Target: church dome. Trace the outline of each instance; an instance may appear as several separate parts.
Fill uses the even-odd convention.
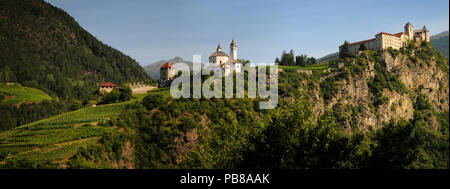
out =
[[[224,56],[228,57],[229,56],[225,53],[221,51],[217,51],[213,53],[209,56],[211,57],[216,56]]]

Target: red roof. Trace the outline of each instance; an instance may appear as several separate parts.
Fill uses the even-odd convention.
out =
[[[400,32],[395,34],[392,34],[384,32],[381,32],[375,35],[379,35],[382,34],[394,36],[396,37],[400,37],[403,33],[404,35],[404,32]],[[370,39],[362,41],[351,43],[347,44],[350,45],[354,45],[370,41],[375,40],[375,38],[371,38],[373,39]]]
[[[395,33],[397,34],[392,34],[384,32],[381,32],[375,35],[377,35],[382,34],[394,36],[399,37],[403,34],[403,32]]]
[[[108,82],[106,83],[104,83],[99,86],[101,87],[118,87],[118,85]]]
[[[161,69],[166,68],[171,68],[172,66],[173,65],[168,62],[167,62],[160,67]]]
[[[353,45],[362,43],[370,41],[375,40],[375,38],[371,38],[373,39],[370,39],[362,41],[351,43],[347,44],[349,45]]]
[[[402,35],[403,33],[404,35],[404,32],[400,32],[393,35],[398,37]]]

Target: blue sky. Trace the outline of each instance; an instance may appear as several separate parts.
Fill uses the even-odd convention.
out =
[[[255,63],[270,63],[285,50],[294,49],[295,53],[304,53],[317,58],[338,51],[338,47],[345,40],[352,42],[371,38],[380,31],[392,33],[403,31],[403,27],[408,20],[417,28],[422,28],[425,24],[432,35],[445,31],[449,29],[449,0],[338,0],[316,0],[312,1],[288,0],[230,0],[224,1],[202,0],[131,0],[127,1],[111,0],[46,0],[53,5],[66,11],[85,29],[105,43],[131,56],[144,66],[159,60],[165,60],[178,56],[192,61],[192,54],[201,54],[203,62],[213,52],[219,41],[225,53],[229,53],[229,45],[233,36],[236,41],[238,49],[238,57],[250,60]]]

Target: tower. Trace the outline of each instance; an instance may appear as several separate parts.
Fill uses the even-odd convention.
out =
[[[430,42],[430,36],[429,31],[426,27],[425,24],[423,28],[424,29],[422,29],[425,35],[424,37],[426,38],[424,40],[428,42]]]
[[[404,27],[404,30],[405,34],[409,37],[407,38],[413,40],[414,38],[414,33],[412,24],[409,22],[408,21]]]
[[[220,44],[219,42],[218,45],[216,49],[217,52],[222,51]]]
[[[233,38],[232,41],[230,45],[230,59],[233,60],[237,60],[237,47],[235,42]]]

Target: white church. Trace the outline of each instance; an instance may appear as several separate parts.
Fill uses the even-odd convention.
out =
[[[219,42],[216,51],[209,56],[209,61],[210,65],[220,68],[221,68],[225,76],[226,76],[235,71],[236,73],[240,73],[241,71],[242,64],[238,61],[237,56],[237,47],[235,42],[234,39],[233,39],[230,45],[230,56],[229,56],[224,52],[223,52]]]

